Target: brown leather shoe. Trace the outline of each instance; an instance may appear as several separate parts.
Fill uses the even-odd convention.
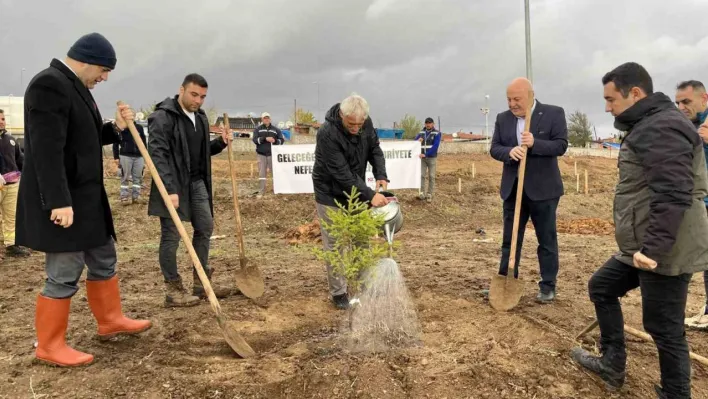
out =
[[[35,326],[38,341],[35,353],[36,359],[54,365],[68,367],[85,365],[91,363],[94,359],[93,355],[77,351],[66,344],[65,336],[68,325],[68,321],[71,298],[59,299],[53,299],[39,295],[36,303]]]
[[[196,296],[189,295],[183,285],[181,277],[179,280],[165,282],[166,290],[165,307],[184,307],[195,306],[200,303],[200,299]]]

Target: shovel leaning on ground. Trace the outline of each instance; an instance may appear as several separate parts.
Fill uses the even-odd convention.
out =
[[[519,302],[523,293],[524,286],[524,282],[515,276],[518,269],[516,258],[516,250],[518,243],[518,233],[520,220],[521,204],[522,202],[526,163],[528,155],[526,146],[522,146],[525,152],[518,169],[518,179],[511,242],[511,246],[509,256],[509,262],[506,276],[497,274],[492,277],[489,294],[490,305],[496,310],[503,311],[508,311],[515,307]],[[533,92],[529,92],[529,105],[526,112],[524,131],[529,131],[531,125],[532,109],[534,101]]]
[[[139,135],[132,120],[127,122],[130,132],[139,150],[147,165],[153,180],[158,189],[174,223],[175,224],[192,260],[195,268],[209,300],[211,306],[216,316],[218,324],[222,331],[226,341],[233,350],[243,358],[255,356],[255,352],[237,331],[235,322],[227,320],[213,291],[211,284],[195,251],[190,239],[184,226],[178,215],[176,210],[171,201],[168,193],[150,157],[148,152]],[[119,106],[125,104],[121,101],[118,101]]]
[[[236,286],[247,298],[257,298],[263,295],[264,291],[264,281],[261,273],[257,266],[248,264],[245,254],[243,235],[243,229],[241,221],[238,197],[238,191],[233,162],[232,146],[229,144],[228,149],[229,169],[231,180],[233,196],[232,194],[236,223],[236,234],[239,246],[239,255],[240,269],[235,272]],[[230,130],[228,115],[224,113],[223,118],[225,127]]]

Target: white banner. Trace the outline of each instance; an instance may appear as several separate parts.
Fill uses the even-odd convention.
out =
[[[273,182],[275,194],[313,193],[312,172],[315,160],[315,144],[304,144],[302,145],[290,145],[272,146]],[[420,189],[421,162],[419,157],[421,145],[419,141],[384,141],[379,144],[385,156],[387,176],[390,181],[388,188],[393,189],[411,188]],[[369,187],[375,188],[375,179],[371,171],[371,165],[367,164],[366,180]]]

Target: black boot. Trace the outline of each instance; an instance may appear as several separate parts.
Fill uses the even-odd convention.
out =
[[[332,297],[332,300],[336,308],[341,310],[345,310],[350,308],[349,298],[348,297],[347,293],[343,293],[345,294],[337,295]]]
[[[668,397],[663,391],[661,387],[657,385],[655,385],[655,390],[657,394],[657,398],[660,399],[668,399]]]
[[[625,379],[625,358],[621,351],[610,349],[606,351],[599,357],[594,355],[580,347],[576,347],[571,350],[571,357],[574,361],[590,371],[598,375],[606,384],[608,389],[613,390],[618,390],[623,386]]]
[[[29,250],[23,247],[17,245],[7,246],[6,251],[7,255],[13,257],[29,257],[31,254]]]

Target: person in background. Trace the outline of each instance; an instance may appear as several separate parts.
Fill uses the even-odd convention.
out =
[[[708,94],[703,83],[695,80],[688,80],[678,84],[676,89],[675,102],[680,110],[684,113],[697,129],[702,141],[705,155],[708,165],[708,125],[700,126],[705,123],[708,116]],[[695,316],[685,319],[684,324],[689,327],[702,330],[708,330],[708,272],[703,272],[704,285],[706,297],[706,303]],[[703,199],[708,211],[708,197]]]
[[[16,212],[19,187],[19,182],[24,160],[24,154],[16,140],[6,129],[6,118],[3,110],[0,109],[0,211],[2,218],[2,230],[3,240],[7,255],[13,257],[25,257],[30,256],[30,251],[23,247],[16,245],[15,239]]]
[[[113,144],[113,150],[114,160],[121,171],[120,204],[127,205],[139,202],[142,188],[143,174],[145,162],[129,130],[125,129],[121,132],[120,141]],[[146,145],[146,139],[143,127],[136,123],[135,126],[144,145]],[[130,183],[132,179],[132,188]]]
[[[427,200],[428,203],[432,202],[435,186],[436,172],[437,154],[441,139],[441,133],[435,128],[433,119],[429,117],[425,119],[425,128],[417,135],[415,139],[421,142],[421,153],[419,156],[421,159],[421,185],[419,197],[420,200]],[[425,185],[426,175],[428,176],[428,182],[427,195]]]
[[[256,198],[261,198],[265,193],[267,178],[267,172],[272,170],[272,153],[271,151],[272,145],[280,145],[284,144],[285,140],[283,135],[279,128],[271,124],[271,118],[269,113],[265,112],[261,115],[262,124],[254,129],[252,141],[256,144],[256,148],[259,170],[259,177],[260,187]]]

